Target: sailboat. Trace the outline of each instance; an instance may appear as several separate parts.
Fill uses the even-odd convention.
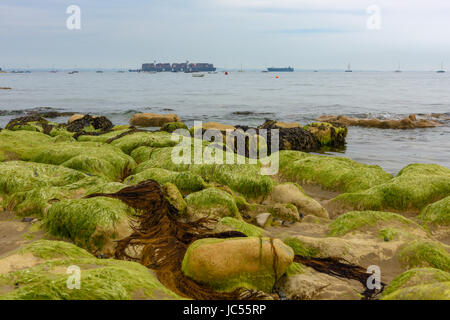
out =
[[[402,72],[400,68],[400,63],[398,63],[398,67],[396,71],[395,69],[395,73],[401,73]]]
[[[446,72],[443,67],[443,61],[441,64],[441,69],[436,72],[438,73],[445,73]]]
[[[346,70],[344,71],[347,72],[352,72],[350,63],[349,63]]]
[[[237,71],[239,72],[244,72],[242,67],[242,63],[241,66],[240,70]]]

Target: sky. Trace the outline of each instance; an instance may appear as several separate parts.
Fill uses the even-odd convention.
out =
[[[187,60],[194,62],[210,62],[221,68],[259,69],[271,66],[292,66],[297,69],[344,69],[349,62],[354,70],[394,70],[399,64],[402,70],[437,70],[443,62],[450,65],[450,1],[442,0],[202,0],[0,0],[0,68],[139,68],[143,62],[183,62]],[[65,24],[70,15],[66,11],[69,5],[78,5],[81,11],[81,29],[69,30]]]

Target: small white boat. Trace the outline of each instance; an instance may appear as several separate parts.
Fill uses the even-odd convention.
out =
[[[351,68],[351,66],[349,62],[347,69],[346,68],[345,72],[353,72]]]
[[[441,69],[435,72],[440,73],[444,73],[447,71],[444,70],[443,61],[441,64]]]
[[[204,74],[198,73],[194,73],[193,72],[192,77],[204,77]]]

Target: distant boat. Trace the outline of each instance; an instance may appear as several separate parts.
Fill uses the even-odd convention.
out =
[[[116,72],[118,73],[125,73],[125,71],[121,70],[119,71]]]
[[[50,73],[57,73],[59,71],[55,70],[51,70]]]
[[[294,68],[293,68],[289,66],[290,67],[273,67],[267,68],[267,71],[270,72],[293,72],[294,70]]]
[[[443,65],[443,61],[441,64],[441,69],[436,72],[439,73],[445,73],[446,71],[445,72]]]
[[[393,71],[396,73],[401,73],[402,72],[400,68],[400,63],[398,63],[398,67],[397,70]]]
[[[350,63],[349,63],[346,70],[344,71],[347,72],[352,72]]]
[[[192,77],[204,77],[204,74],[200,73],[192,73]]]
[[[97,71],[95,72],[97,73],[103,73],[103,71],[99,70]]]
[[[237,71],[239,72],[244,72],[244,71],[242,67],[242,63],[241,66],[240,70]]]
[[[78,71],[72,71],[67,74],[76,74],[80,72]]]

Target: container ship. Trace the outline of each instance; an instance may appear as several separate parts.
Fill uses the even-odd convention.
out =
[[[197,72],[212,72],[217,71],[213,64],[205,63],[191,63],[185,62],[187,63],[146,63],[142,64],[142,68],[139,70],[134,70],[132,71],[151,72],[184,72],[188,73]]]
[[[270,72],[293,72],[294,70],[294,68],[293,68],[289,66],[289,67],[285,68],[287,67],[273,67],[267,68],[267,71]]]

